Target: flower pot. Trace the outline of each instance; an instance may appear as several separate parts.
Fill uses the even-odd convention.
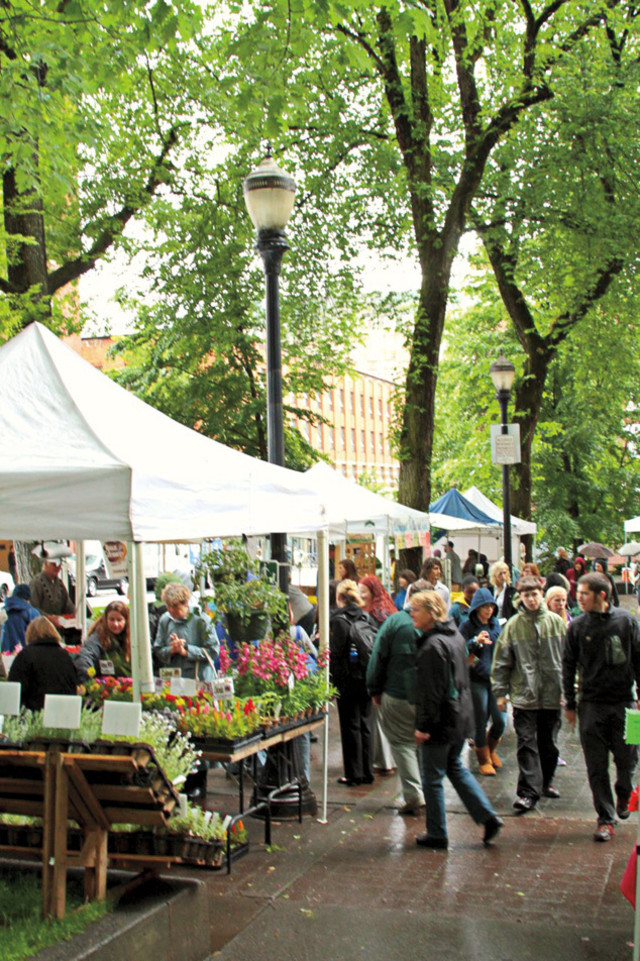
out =
[[[236,614],[228,611],[225,616],[229,635],[235,643],[242,643],[260,639],[265,636],[268,626],[269,619],[267,615],[260,613],[251,614],[248,620],[242,619]]]

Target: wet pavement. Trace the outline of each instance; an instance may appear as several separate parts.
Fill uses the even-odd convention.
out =
[[[567,766],[558,768],[555,784],[562,794],[558,800],[543,799],[534,812],[517,816],[512,808],[516,785],[515,736],[510,722],[500,752],[505,767],[494,777],[477,777],[506,825],[496,843],[487,849],[481,843],[482,829],[473,823],[448,783],[446,793],[450,846],[447,852],[417,848],[414,837],[424,829],[424,819],[397,814],[399,784],[395,775],[377,776],[374,785],[349,789],[335,783],[342,771],[336,710],[330,713],[329,800],[327,824],[306,816],[303,824],[284,820],[274,826],[272,848],[264,848],[262,823],[250,819],[251,853],[233,865],[232,874],[196,872],[210,893],[210,941],[212,955],[223,961],[318,961],[324,959],[391,961],[403,959],[520,961],[561,959],[596,959],[618,961],[632,958],[633,910],[619,891],[620,880],[636,838],[637,814],[618,826],[614,839],[604,844],[591,840],[596,822],[577,735],[561,730],[560,749]],[[207,807],[234,811],[235,789],[220,769],[210,772]],[[320,785],[321,744],[312,745],[313,786]],[[467,760],[474,774],[477,770],[474,755]]]

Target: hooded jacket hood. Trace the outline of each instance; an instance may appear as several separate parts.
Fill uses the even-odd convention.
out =
[[[474,594],[470,605],[469,614],[473,613],[475,611],[480,607],[487,604],[492,604],[493,612],[492,616],[496,617],[498,613],[498,607],[492,594],[491,591],[486,588],[479,588]]]

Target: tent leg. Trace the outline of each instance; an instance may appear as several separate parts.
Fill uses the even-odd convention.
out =
[[[318,596],[317,600],[318,610],[319,636],[319,650],[321,654],[329,648],[329,537],[328,530],[318,530]],[[327,823],[328,750],[328,714],[325,718],[323,730],[322,800],[320,823]],[[326,668],[327,676],[327,683],[329,680],[329,667],[328,662]]]

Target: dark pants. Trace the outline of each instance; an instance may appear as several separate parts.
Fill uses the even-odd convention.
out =
[[[625,807],[632,790],[632,780],[638,757],[637,746],[626,744],[624,736],[625,722],[625,708],[635,708],[635,702],[621,703],[610,705],[583,701],[579,708],[579,729],[593,801],[599,824],[615,824],[616,814],[609,775],[609,752],[613,755],[616,771],[615,791],[617,800]]]
[[[519,769],[517,791],[518,797],[528,797],[536,802],[542,795],[543,790],[550,786],[556,769],[559,753],[556,744],[556,739],[560,724],[561,714],[560,709],[554,710],[545,709],[529,710],[514,708],[513,714],[514,724],[517,736],[517,758]]]
[[[344,774],[350,780],[369,779],[373,777],[371,724],[372,702],[367,693],[365,682],[354,680],[341,687],[337,704],[338,709],[343,756]]]

